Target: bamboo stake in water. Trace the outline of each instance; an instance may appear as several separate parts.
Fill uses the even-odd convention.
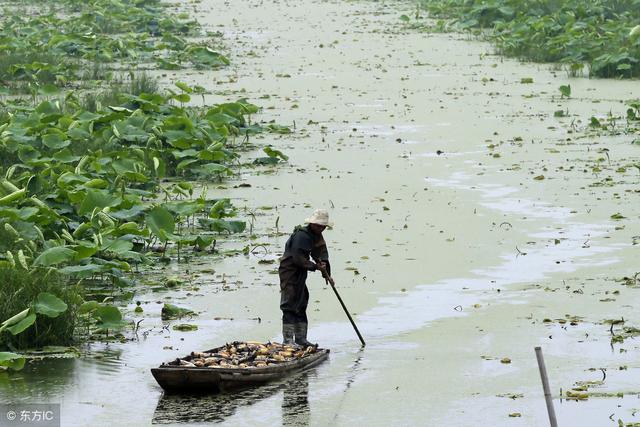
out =
[[[539,369],[542,382],[545,399],[550,423],[550,427],[556,427],[558,426],[553,404],[545,365],[542,353],[541,347],[535,347],[535,351]]]

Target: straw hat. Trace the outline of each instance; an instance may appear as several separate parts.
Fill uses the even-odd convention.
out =
[[[331,227],[333,226],[333,223],[329,221],[329,215],[327,210],[323,209],[316,209],[313,213],[309,218],[305,219],[305,224],[314,224]]]

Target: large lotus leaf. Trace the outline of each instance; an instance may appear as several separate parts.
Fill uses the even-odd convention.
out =
[[[16,231],[17,231],[21,238],[27,241],[31,240],[36,241],[40,239],[40,234],[36,228],[35,224],[31,222],[17,220],[19,221],[13,221],[11,224]]]
[[[109,158],[110,164],[116,173],[121,175],[130,172],[138,172],[145,169],[145,164],[141,161],[130,158],[122,158],[115,161]],[[128,155],[131,156],[131,154]]]
[[[152,233],[163,241],[167,241],[167,235],[172,234],[175,229],[175,223],[173,215],[166,209],[160,206],[156,206],[147,214],[146,222],[148,227]]]
[[[37,150],[31,146],[25,145],[21,145],[18,151],[18,156],[20,160],[24,163],[29,164],[37,161],[41,157],[41,153]]]
[[[279,158],[285,161],[289,158],[279,150],[274,149],[268,146],[267,146],[262,150],[270,157],[275,158]]]
[[[204,201],[200,199],[195,200],[187,201],[174,201],[163,204],[170,211],[179,216],[185,217],[190,216],[203,210],[205,206]]]
[[[62,163],[70,163],[78,161],[81,157],[82,156],[77,156],[72,153],[68,148],[63,149],[63,150],[56,152],[53,156],[54,159]]]
[[[149,177],[139,172],[125,172],[121,174],[121,175],[129,181],[132,182],[138,182],[143,183],[149,181]]]
[[[190,165],[198,163],[200,161],[197,159],[185,159],[178,163],[176,167],[176,172],[179,172],[184,169],[187,169]]]
[[[59,270],[60,273],[65,274],[79,278],[89,277],[101,272],[105,269],[101,266],[96,264],[88,264],[86,265],[80,265],[68,266],[63,268]]]
[[[139,225],[135,222],[127,222],[120,225],[112,234],[118,236],[131,236],[131,238],[135,238],[135,236],[148,236],[148,231],[139,227]]]
[[[108,213],[116,219],[127,220],[127,219],[132,220],[134,219],[145,211],[145,207],[142,205],[135,205],[128,209],[118,210],[116,211],[112,210]]]
[[[39,255],[34,261],[34,266],[50,266],[55,265],[72,260],[76,255],[76,251],[66,247],[54,247],[46,250]]]
[[[96,310],[97,315],[102,322],[117,322],[122,320],[122,314],[118,308],[110,305],[105,305],[98,307],[97,312]]]
[[[163,123],[163,127],[165,131],[172,130],[176,130],[193,131],[195,128],[195,126],[192,119],[183,114],[175,114],[166,118]]]
[[[75,116],[76,119],[84,124],[86,124],[102,117],[102,115],[100,114],[87,111],[81,111],[80,113]]]
[[[83,186],[85,188],[104,189],[108,187],[109,186],[109,182],[103,179],[98,178],[94,178],[84,183]]]
[[[73,247],[76,252],[75,260],[80,260],[91,257],[98,251],[98,247],[95,243],[86,241],[82,241],[77,245]]]
[[[215,125],[224,125],[240,123],[236,117],[227,114],[221,113],[216,110],[209,110],[206,115],[205,118],[211,122]]]
[[[8,207],[0,207],[0,218],[6,218],[7,221],[19,221],[17,220],[27,221],[35,215],[39,213],[39,209],[35,207],[26,207],[19,209]]]
[[[35,215],[40,211],[38,208],[34,207],[25,207],[20,209],[18,214],[20,219],[24,221],[27,221]]]
[[[84,128],[86,127],[84,126],[77,126],[67,131],[67,136],[73,140],[83,140],[87,139],[91,137],[91,134],[89,130]]]
[[[177,87],[186,93],[192,93],[193,91],[193,89],[184,82],[179,81],[174,83],[176,87]]]
[[[146,258],[141,254],[137,252],[133,251],[127,251],[118,254],[120,258],[125,260],[134,262],[135,263],[142,263],[146,261]]]
[[[165,303],[161,310],[161,320],[171,320],[180,318],[186,316],[193,316],[197,314],[189,309],[183,308],[167,303]]]
[[[42,140],[44,145],[53,150],[59,150],[63,148],[69,146],[70,142],[62,132],[58,131],[59,132],[52,132],[42,136]]]
[[[14,335],[17,335],[27,329],[35,323],[36,317],[36,313],[30,313],[28,316],[13,325],[5,328]]]
[[[210,161],[217,162],[225,160],[228,156],[226,152],[221,150],[210,151],[206,150],[202,150],[198,155],[198,158],[205,161]]]
[[[82,303],[78,309],[78,313],[81,314],[86,314],[96,310],[100,307],[100,304],[96,301],[87,301]]]
[[[0,328],[0,332],[5,328],[16,324],[24,319],[28,316],[30,312],[30,308],[27,308],[22,311],[18,313],[10,318],[3,321]]]
[[[0,207],[0,218],[2,218],[9,221],[13,221],[18,219],[19,217],[19,213],[18,209],[9,207]]]
[[[186,126],[182,123],[174,123],[172,121],[165,123],[162,129],[162,136],[166,141],[175,146],[175,141],[189,139],[193,137],[191,133],[193,126],[192,124]],[[187,147],[179,147],[182,148],[189,148]]]
[[[56,100],[52,101],[45,101],[39,104],[35,109],[36,112],[47,115],[56,114],[62,114],[62,110],[59,101]]]
[[[176,94],[171,96],[171,98],[181,103],[186,103],[190,102],[191,98],[188,94],[184,93],[180,94]]]
[[[59,176],[56,182],[59,187],[64,189],[70,186],[74,186],[75,184],[87,182],[89,179],[82,175],[77,174],[70,172],[65,172]]]
[[[210,236],[198,235],[194,241],[194,243],[200,250],[204,250],[204,249],[212,244],[215,239],[213,236]]]
[[[211,208],[209,213],[209,217],[218,219],[226,217],[235,215],[234,209],[229,199],[225,198],[224,199],[220,199],[216,201]]]
[[[113,329],[120,329],[128,324],[122,320],[122,315],[119,309],[116,307],[108,305],[98,307],[95,311],[95,315],[99,320],[99,327],[104,330]]]
[[[243,115],[246,109],[242,103],[227,103],[219,104],[218,107],[219,111],[234,117],[240,121],[240,122],[244,123],[244,119]]]
[[[121,198],[106,190],[94,189],[88,189],[79,209],[79,214],[82,215],[93,212],[94,208],[102,209],[106,207],[113,207],[117,206],[122,202]]]
[[[145,130],[135,126],[128,122],[120,122],[114,124],[112,129],[114,133],[117,137],[126,141],[133,142],[145,142],[149,138],[149,134]]]
[[[174,131],[170,130],[165,132],[163,136],[167,137],[167,142],[173,147],[180,149],[188,149],[193,146],[198,144],[197,140],[189,135],[185,132],[181,131]],[[178,134],[185,134],[185,137],[179,137]]]
[[[193,168],[193,172],[202,175],[208,176],[228,174],[229,176],[233,172],[227,167],[223,165],[216,163],[208,163],[203,165]]]
[[[215,68],[227,65],[231,62],[224,56],[214,51],[207,47],[203,46],[198,46],[193,48],[189,49],[188,56],[196,68],[204,68],[207,66]]]
[[[18,354],[9,352],[0,352],[0,367],[7,368],[11,370],[20,370],[24,367],[26,359]]]
[[[119,255],[120,254],[125,253],[133,249],[134,244],[130,241],[122,239],[118,239],[108,242],[103,246],[102,250],[112,252]]]
[[[235,103],[227,103],[219,104],[209,109],[205,117],[210,120],[213,115],[217,113],[226,115],[235,118],[240,124],[245,122],[243,114],[249,114],[248,107],[241,103],[237,102]]]
[[[66,303],[56,296],[50,293],[46,292],[41,292],[37,297],[35,303],[35,311],[40,314],[50,317],[54,318],[66,311],[68,307]]]
[[[191,149],[179,150],[172,150],[172,152],[173,156],[177,159],[179,159],[187,157],[193,157],[197,155],[198,151],[194,149],[190,148]]]

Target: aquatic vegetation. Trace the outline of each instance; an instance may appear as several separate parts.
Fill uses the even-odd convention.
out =
[[[0,349],[16,349],[21,350],[51,345],[70,345],[74,340],[74,331],[77,321],[76,307],[82,302],[82,289],[74,285],[67,285],[59,274],[40,270],[28,272],[24,269],[0,268],[0,326]]]
[[[615,2],[576,0],[557,2],[546,0],[527,1],[521,0],[420,0],[420,5],[434,17],[448,19],[449,23],[439,26],[462,30],[478,30],[497,46],[499,53],[536,62],[559,62],[565,64],[570,75],[579,75],[586,65],[589,76],[631,78],[640,76],[640,32],[637,28],[640,17],[640,6],[637,0],[624,0]]]
[[[213,253],[218,235],[243,232],[247,223],[235,219],[236,211],[228,199],[208,199],[206,182],[219,181],[233,174],[242,150],[254,149],[249,138],[261,132],[288,133],[289,128],[270,123],[265,127],[250,120],[260,109],[244,99],[201,108],[189,107],[192,96],[207,93],[205,88],[176,81],[177,90],[159,90],[158,81],[144,72],[130,71],[126,77],[117,76],[121,68],[216,69],[230,62],[200,35],[201,27],[185,14],[172,15],[160,0],[89,1],[63,0],[36,14],[19,12],[29,5],[11,3],[0,28],[0,95],[29,92],[29,101],[11,96],[0,100],[0,272],[11,285],[1,289],[0,320],[6,319],[0,331],[0,348],[20,349],[72,343],[73,337],[105,336],[128,325],[119,309],[97,288],[112,285],[112,290],[130,284],[131,273],[152,260],[170,261],[168,250],[176,247],[178,263],[185,248]],[[0,366],[19,368],[20,359],[5,353]],[[279,150],[265,150],[270,157],[287,160]],[[203,182],[200,195],[194,194],[194,180]],[[70,282],[77,283],[59,290],[56,286]]]
[[[193,232],[196,217],[202,227],[214,232],[242,232],[246,226],[243,221],[228,220],[236,214],[228,200],[207,200],[204,195],[194,198],[192,185],[185,183],[162,184],[168,178],[216,180],[232,174],[231,165],[239,155],[230,145],[236,136],[247,136],[263,131],[261,126],[249,123],[249,114],[257,112],[257,107],[242,100],[198,110],[173,105],[176,95],[142,94],[138,96],[122,94],[124,102],[97,112],[86,111],[70,92],[64,101],[44,101],[34,107],[16,103],[6,105],[10,114],[0,125],[0,172],[5,176],[0,182],[0,223],[4,237],[0,245],[5,264],[26,270],[41,267],[58,269],[62,274],[83,278],[99,274],[111,276],[114,281],[135,264],[144,262],[144,253],[160,242],[165,252],[168,242],[205,248],[214,241],[210,236]],[[190,228],[181,224],[192,223]]]
[[[200,25],[186,16],[169,14],[167,5],[155,0],[142,3],[131,0],[115,2],[104,0],[95,0],[88,2],[69,0],[60,2],[47,13],[39,14],[20,13],[20,7],[16,6],[3,16],[0,31],[0,48],[3,53],[0,63],[0,81],[5,88],[36,93],[46,86],[67,87],[82,79],[102,80],[109,77],[108,68],[113,68],[118,64],[128,64],[135,67],[143,66],[148,68],[173,69],[187,68],[210,69],[228,65],[228,59],[213,49],[207,41],[189,42],[188,37],[200,36]]]
[[[124,321],[122,314],[118,308],[108,303],[99,303],[96,301],[86,301],[77,309],[80,316],[80,320],[84,325],[89,334],[97,334],[104,333],[107,337],[110,331],[121,329],[129,324],[129,322]]]
[[[181,318],[187,316],[194,316],[197,314],[189,309],[176,306],[172,304],[166,303],[162,306],[161,314],[162,320],[172,320]]]

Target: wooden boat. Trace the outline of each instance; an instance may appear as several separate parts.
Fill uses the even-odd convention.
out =
[[[234,389],[259,385],[283,378],[294,373],[306,370],[316,366],[328,358],[329,349],[317,349],[314,353],[307,354],[300,358],[266,366],[232,367],[188,367],[182,366],[175,361],[164,363],[159,367],[150,369],[152,374],[160,386],[167,392],[219,392]],[[224,346],[204,352],[207,353],[215,353],[224,348]],[[189,361],[194,357],[190,355],[180,359],[184,361]]]

